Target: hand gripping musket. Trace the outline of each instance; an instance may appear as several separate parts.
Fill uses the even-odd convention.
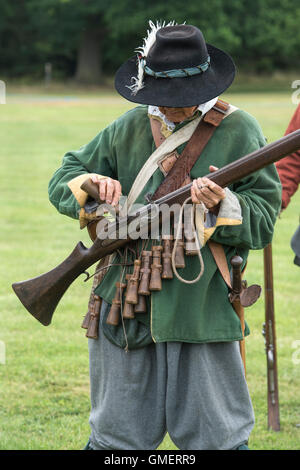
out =
[[[12,286],[16,294],[26,309],[40,322],[46,326],[51,323],[53,314],[60,300],[68,288],[79,275],[85,273],[88,268],[105,256],[114,252],[131,241],[129,229],[125,238],[110,238],[111,231],[121,233],[125,228],[130,227],[131,220],[140,221],[140,225],[148,225],[153,219],[153,207],[157,209],[158,215],[160,206],[165,203],[171,206],[176,203],[181,204],[189,197],[192,184],[190,183],[146,205],[135,214],[125,219],[119,217],[113,227],[108,226],[106,239],[102,239],[99,235],[89,249],[79,242],[70,255],[59,265],[50,271],[35,278],[15,283]],[[211,180],[223,188],[263,168],[300,149],[300,129],[241,158],[206,176]]]
[[[276,431],[280,431],[279,405],[278,388],[277,365],[276,337],[275,328],[274,292],[273,289],[273,274],[272,251],[272,245],[270,244],[264,248],[264,281],[265,295],[265,322],[263,326],[263,335],[265,339],[265,345],[267,364],[267,390],[268,412],[268,427]]]

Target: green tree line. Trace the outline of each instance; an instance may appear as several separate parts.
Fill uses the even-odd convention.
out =
[[[51,63],[55,78],[73,77],[80,82],[100,83],[103,75],[112,75],[121,63],[134,54],[135,48],[142,44],[150,20],[194,24],[202,30],[208,43],[224,49],[232,55],[239,68],[250,73],[269,73],[274,70],[282,71],[299,69],[300,19],[300,0],[227,0],[172,0],[168,1],[146,0],[16,0],[10,1],[0,0],[0,77],[25,77],[42,78],[45,63]]]

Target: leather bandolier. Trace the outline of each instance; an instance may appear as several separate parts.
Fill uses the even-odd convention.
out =
[[[119,323],[121,315],[126,319],[134,318],[134,312],[146,312],[146,304],[145,297],[150,295],[151,291],[162,290],[162,279],[173,279],[173,274],[171,261],[173,245],[173,234],[162,234],[162,245],[153,244],[151,250],[142,250],[134,264],[133,272],[126,275],[127,284],[123,282],[117,283],[115,296],[106,322],[115,325]],[[191,181],[190,172],[216,129],[227,114],[229,104],[219,99],[213,108],[205,114],[184,149],[180,156],[176,150],[165,156],[158,164],[165,178],[150,199],[154,201],[187,184]],[[254,286],[247,289],[245,282],[241,283],[241,273],[237,274],[241,264],[233,262],[232,267],[235,274],[232,285],[228,266],[223,246],[217,243],[208,240],[208,244],[220,272],[229,289],[229,299],[240,319],[243,335],[243,339],[240,343],[241,354],[245,365],[244,343],[244,321],[243,306],[250,305],[256,301],[260,293],[260,286]],[[103,269],[110,264],[110,256],[102,259],[97,266],[89,302],[88,311],[81,326],[87,329],[86,337],[97,338],[97,332],[101,299],[93,293],[95,289],[101,282],[108,269]],[[185,268],[184,253],[185,246],[185,254],[191,255],[195,254],[184,241],[183,227],[180,227],[182,238],[177,239],[175,257],[175,268]],[[161,122],[151,117],[150,122],[154,140],[157,147],[165,140],[160,131],[161,127]],[[89,224],[88,227],[91,238],[95,237],[95,231],[94,224]],[[122,297],[125,289],[125,302],[122,306]]]

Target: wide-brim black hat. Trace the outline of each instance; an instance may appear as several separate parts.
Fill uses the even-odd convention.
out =
[[[202,32],[193,25],[177,25],[175,26],[168,26],[157,29],[153,43],[146,55],[142,55],[146,48],[140,48],[141,52],[132,57],[119,68],[115,77],[115,87],[119,94],[128,100],[135,103],[170,107],[187,107],[202,104],[220,95],[230,86],[235,76],[235,66],[231,57],[223,51],[205,42]]]

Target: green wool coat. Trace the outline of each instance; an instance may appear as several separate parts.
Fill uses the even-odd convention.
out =
[[[240,322],[228,298],[228,289],[217,268],[209,248],[205,245],[201,250],[205,267],[203,276],[197,284],[188,285],[181,283],[178,279],[164,280],[162,291],[152,293],[150,313],[136,315],[139,321],[150,326],[154,342],[177,341],[195,343],[242,340],[242,332]],[[136,176],[155,148],[150,126],[147,106],[139,106],[124,114],[103,130],[89,143],[76,151],[70,151],[64,156],[61,168],[56,171],[49,184],[49,198],[60,213],[78,219],[79,205],[67,185],[71,179],[85,173],[96,173],[109,176],[120,181],[123,195],[128,194]],[[212,236],[212,240],[223,244],[228,262],[233,255],[237,253],[242,257],[245,263],[250,249],[256,250],[264,248],[272,239],[274,225],[281,206],[281,186],[274,164],[232,185],[229,189],[238,197],[242,211],[243,221],[241,225],[223,226],[217,227]],[[191,171],[191,177],[195,178],[209,173],[209,164],[221,167],[265,145],[265,140],[257,121],[247,113],[241,110],[237,110],[225,118],[214,134]],[[112,267],[96,291],[103,299],[110,303],[115,294],[115,282],[120,281],[120,267]],[[136,202],[145,203],[144,195],[149,192],[153,193],[163,179],[161,171],[157,168]],[[196,277],[199,271],[199,257],[186,257],[186,267],[182,273],[185,278],[192,279]],[[180,154],[186,143],[177,149]],[[249,334],[248,325],[244,334]],[[185,124],[176,127],[174,131]]]

